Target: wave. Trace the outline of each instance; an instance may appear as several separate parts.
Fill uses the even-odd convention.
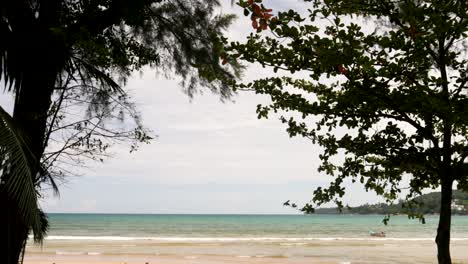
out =
[[[103,254],[100,252],[91,252],[73,251],[56,251],[55,254],[58,255],[68,255],[75,256],[82,255],[97,256]]]
[[[85,255],[88,253],[86,252],[75,252],[69,251],[71,252],[65,251],[56,251],[56,255]]]
[[[433,237],[410,238],[394,237],[374,238],[376,237],[138,237],[116,236],[65,236],[53,235],[46,237],[46,240],[85,240],[116,241],[143,241],[168,242],[291,242],[324,241],[434,241]],[[464,238],[451,238],[452,241],[468,241],[468,237]],[[293,243],[299,245],[302,243]]]

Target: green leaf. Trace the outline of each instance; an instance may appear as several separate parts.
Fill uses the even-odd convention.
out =
[[[0,168],[2,172],[1,178],[4,189],[11,198],[17,202],[17,205],[25,223],[33,231],[35,241],[40,242],[44,238],[45,232],[43,217],[39,208],[37,200],[37,194],[34,186],[33,175],[34,167],[39,165],[38,164],[28,147],[27,141],[22,135],[21,130],[15,125],[13,120],[9,114],[0,106],[0,146],[2,162]]]

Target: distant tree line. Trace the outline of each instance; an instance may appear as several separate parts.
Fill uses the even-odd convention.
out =
[[[395,204],[378,203],[376,204],[366,204],[355,207],[346,207],[342,209],[340,213],[349,214],[381,214],[386,215],[407,214],[411,215],[420,214],[424,215],[429,214],[440,214],[440,192],[433,192],[431,193],[425,194],[415,198],[409,203],[402,200]],[[468,193],[455,190],[453,192],[453,198],[454,204],[461,206],[463,209],[456,207],[452,208],[452,214],[463,215],[468,215]],[[338,214],[340,211],[336,208],[319,208],[315,210],[315,213],[320,214]]]

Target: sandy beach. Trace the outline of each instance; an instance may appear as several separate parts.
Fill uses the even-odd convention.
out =
[[[224,243],[220,245],[207,245],[190,250],[186,249],[191,245],[172,244],[154,245],[158,250],[166,253],[129,254],[116,252],[111,254],[75,253],[64,253],[57,250],[57,242],[45,244],[42,248],[37,246],[29,247],[25,259],[25,263],[36,264],[73,264],[84,263],[107,264],[143,264],[147,263],[170,264],[195,264],[236,263],[270,263],[274,264],[287,263],[303,264],[308,263],[327,263],[344,264],[369,263],[436,263],[436,248],[433,241],[394,241],[390,240],[360,241],[332,240],[334,241],[315,241],[304,244],[287,244],[271,249],[276,252],[267,251],[271,245],[265,244],[254,244]],[[468,263],[468,241],[452,241],[452,256],[454,263]],[[141,242],[146,247],[153,247],[145,242]],[[242,255],[238,252],[248,252],[249,254]],[[143,246],[137,243],[135,247]],[[246,251],[242,248],[251,248]],[[166,250],[160,250],[160,248],[166,248]],[[301,254],[297,254],[300,250]]]
[[[314,263],[353,264],[360,263],[371,264],[436,263],[437,251],[434,239],[438,220],[436,216],[428,216],[424,225],[402,216],[394,216],[388,226],[382,225],[380,215],[315,215],[311,216],[293,215],[144,215],[59,214],[50,216],[54,228],[41,245],[34,244],[31,239],[26,246],[25,264],[76,264],[80,263],[109,264],[219,264],[227,263],[262,264],[306,264]],[[453,263],[468,263],[468,218],[459,216],[454,217],[451,250]],[[369,230],[385,232],[385,237],[376,237],[370,236]]]

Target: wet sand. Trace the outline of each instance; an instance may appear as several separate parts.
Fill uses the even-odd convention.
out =
[[[357,241],[334,240],[330,241],[316,241],[305,244],[286,244],[271,249],[271,245],[241,244],[206,245],[203,249],[189,250],[181,244],[172,244],[159,245],[159,253],[129,253],[115,251],[111,253],[97,254],[91,252],[85,253],[65,253],[57,251],[58,244],[49,244],[42,247],[34,246],[28,247],[25,259],[25,264],[76,264],[80,263],[109,264],[196,264],[235,263],[264,264],[268,263],[275,264],[300,264],[319,263],[326,264],[330,263],[341,264],[373,263],[378,264],[389,263],[436,263],[436,247],[434,241],[392,241],[386,240],[378,241]],[[452,258],[454,263],[463,263],[468,264],[468,241],[452,241]],[[151,248],[151,245],[145,244],[134,246]],[[249,248],[248,252],[243,247]],[[161,250],[162,246],[167,250]],[[246,252],[250,254],[241,254]],[[270,251],[266,250],[270,247]]]

